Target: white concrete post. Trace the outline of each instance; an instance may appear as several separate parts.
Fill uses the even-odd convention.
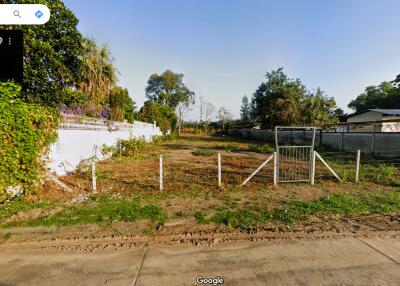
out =
[[[315,169],[316,155],[316,151],[313,151],[311,165],[311,185],[314,185],[315,179]]]
[[[218,153],[218,186],[220,189],[222,185],[221,170],[221,155],[222,154]]]
[[[92,169],[92,190],[95,191],[97,190],[96,173],[96,164],[95,160],[92,160],[92,165],[91,163]]]
[[[278,163],[277,152],[275,152],[273,153],[274,165],[273,183],[275,187],[276,186],[278,185]]]
[[[357,150],[356,161],[356,170],[355,181],[358,182],[359,180],[360,163],[361,150]]]
[[[163,157],[164,156],[160,155],[159,168],[160,177],[159,179],[160,187],[160,191],[164,190],[163,189]]]

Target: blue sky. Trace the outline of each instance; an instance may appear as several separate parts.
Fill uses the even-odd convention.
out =
[[[338,105],[348,111],[347,104],[369,85],[377,84],[384,80],[393,80],[400,71],[400,0],[339,0],[335,1],[311,0],[277,0],[273,1],[261,0],[120,0],[113,1],[94,0],[66,0],[65,4],[73,11],[80,20],[79,29],[85,34],[91,36],[101,43],[107,43],[114,57],[114,62],[120,72],[120,85],[128,88],[131,95],[140,107],[145,99],[144,87],[151,73],[161,73],[168,68],[184,74],[185,84],[198,95],[205,97],[218,108],[225,105],[235,116],[239,116],[241,97],[246,94],[250,96],[265,78],[266,71],[282,67],[290,77],[300,78],[309,89],[320,87],[330,96],[335,97]],[[198,111],[196,106],[189,118],[198,119]]]

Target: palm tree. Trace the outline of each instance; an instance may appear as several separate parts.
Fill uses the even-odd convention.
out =
[[[84,51],[85,49],[81,73],[82,79],[78,87],[89,97],[91,103],[95,104],[95,107],[99,108],[107,102],[110,91],[114,88],[117,81],[116,75],[117,71],[113,64],[111,62],[112,58],[107,46],[106,45],[98,46],[94,40],[86,37],[83,42]]]

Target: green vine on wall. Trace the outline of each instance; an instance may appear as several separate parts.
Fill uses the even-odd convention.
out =
[[[20,86],[10,82],[0,83],[0,202],[5,200],[8,196],[6,190],[9,187],[19,186],[25,190],[31,190],[40,179],[40,175],[44,169],[44,165],[43,158],[47,151],[51,143],[55,142],[57,138],[57,129],[59,122],[59,115],[55,110],[35,104],[26,103],[20,99]]]

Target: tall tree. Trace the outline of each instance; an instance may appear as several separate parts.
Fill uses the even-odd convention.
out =
[[[252,104],[252,115],[253,119],[261,123],[263,127],[272,127],[275,125],[290,125],[297,124],[301,121],[300,108],[300,104],[307,94],[307,91],[305,87],[299,79],[294,80],[289,78],[284,73],[282,67],[277,70],[266,73],[267,81],[262,83],[253,95]]]
[[[170,106],[175,109],[180,102],[190,102],[194,96],[194,92],[190,91],[183,82],[183,74],[179,74],[175,73],[170,70],[166,70],[165,72],[160,75],[156,74],[152,74],[149,79],[147,83],[146,89],[146,95],[149,100],[165,105]]]
[[[177,117],[178,121],[178,134],[182,133],[181,132],[181,128],[184,120],[184,116],[191,110],[191,106],[194,104],[195,104],[195,97],[193,96],[194,97],[187,98],[187,100],[178,103],[178,104],[176,108]]]
[[[253,95],[251,106],[251,115],[252,119],[262,123],[262,127],[267,128],[271,128],[277,125],[291,126],[296,125],[321,125],[333,123],[337,121],[334,111],[336,107],[335,100],[324,95],[323,91],[319,89],[314,93],[307,90],[303,83],[298,79],[291,79],[284,73],[282,68],[266,73],[267,81],[262,83]]]
[[[399,87],[400,79],[400,75],[398,75],[394,81],[388,82],[387,81],[383,82],[377,86],[370,86],[366,87],[365,91],[358,96],[348,104],[348,107],[352,109],[357,112],[369,109],[382,108],[400,108],[400,85]]]
[[[100,46],[92,39],[86,37],[83,42],[84,55],[81,70],[81,80],[78,87],[89,97],[91,103],[97,108],[98,108],[107,103],[109,94],[116,84],[117,80],[117,75],[116,77],[117,70],[111,61],[112,57],[106,45]]]
[[[227,124],[228,123],[233,120],[233,116],[230,111],[225,108],[226,107],[221,107],[218,111],[218,118],[221,124],[222,128],[222,129],[226,129],[225,128]]]
[[[176,115],[173,108],[167,105],[164,105],[160,103],[154,102],[148,99],[144,104],[140,111],[139,115],[141,120],[152,123],[156,122],[162,131],[165,132],[175,129],[177,122]]]
[[[82,44],[82,34],[77,30],[78,20],[72,11],[64,6],[63,1],[59,0],[42,1],[22,0],[3,0],[1,4],[20,4],[43,3],[52,11],[52,15],[49,21],[44,25],[33,25],[13,26],[12,29],[18,29],[24,31],[24,77],[22,85],[22,97],[28,101],[41,103],[47,105],[57,106],[66,97],[62,94],[67,87],[75,86],[79,82],[80,74],[80,66],[83,53]]]
[[[126,88],[116,87],[111,91],[109,96],[110,116],[110,120],[121,121],[125,120],[131,123],[135,120],[135,104],[130,96],[128,91]]]
[[[208,128],[210,121],[211,117],[215,111],[215,107],[209,102],[205,102],[203,103],[204,115],[204,125],[206,132],[207,134],[208,132]]]
[[[248,95],[247,97],[246,95],[242,97],[242,103],[240,111],[241,116],[241,120],[243,124],[247,124],[250,123],[251,110]]]
[[[327,97],[321,89],[317,87],[315,94],[311,94],[304,99],[302,105],[301,116],[301,120],[303,125],[315,125],[321,127],[338,123],[338,118],[336,115],[336,103],[333,97]]]

